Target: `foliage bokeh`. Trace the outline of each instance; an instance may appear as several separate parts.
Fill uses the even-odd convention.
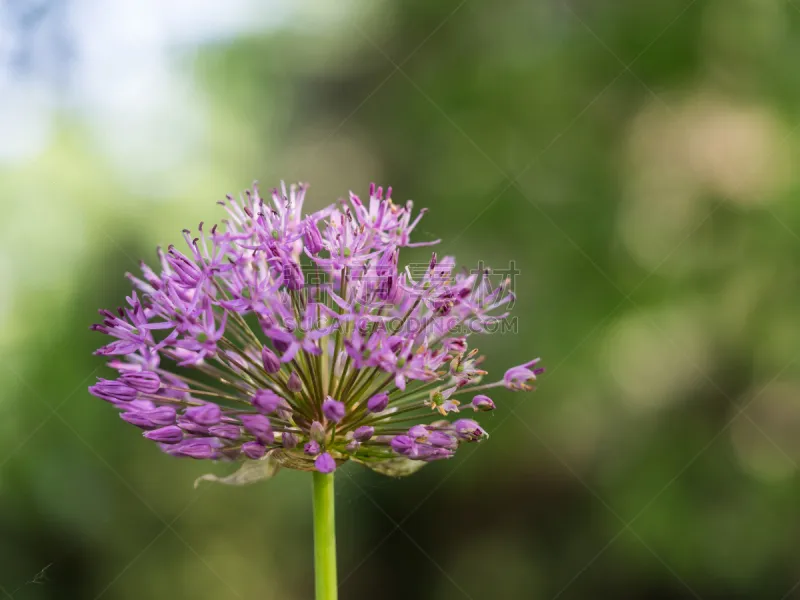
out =
[[[373,181],[395,186],[395,197],[431,208],[423,227],[462,263],[515,264],[519,331],[481,341],[491,372],[541,354],[548,369],[534,395],[494,394],[499,409],[485,422],[492,439],[449,462],[431,465],[407,480],[386,480],[350,465],[336,478],[342,598],[599,598],[790,598],[800,577],[800,532],[796,516],[800,375],[797,359],[800,286],[795,264],[800,246],[800,178],[796,168],[800,91],[796,66],[800,10],[792,1],[719,0],[438,2],[348,2],[337,12],[311,4],[285,24],[171,56],[199,85],[191,101],[203,107],[204,124],[194,152],[178,164],[132,175],[102,152],[80,114],[63,109],[47,147],[23,161],[0,163],[0,275],[0,412],[0,585],[10,598],[309,598],[311,586],[310,478],[291,471],[251,488],[191,487],[209,466],[163,456],[85,390],[103,363],[90,353],[102,342],[88,330],[98,307],[116,306],[127,292],[124,274],[161,244],[177,241],[180,228],[221,217],[215,199],[246,187],[255,176],[267,187],[281,179],[310,181],[312,205],[319,206]],[[166,121],[150,139],[154,147],[180,133]]]

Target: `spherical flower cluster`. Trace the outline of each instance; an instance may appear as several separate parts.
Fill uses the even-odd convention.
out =
[[[411,201],[399,206],[391,201],[391,191],[371,186],[367,203],[357,196],[303,216],[305,185],[273,190],[271,198],[262,199],[256,186],[237,201],[229,196],[222,204],[229,215],[222,225],[183,232],[188,249],[159,249],[160,273],[143,264],[141,277],[127,274],[135,289],[116,312],[102,310],[103,322],[92,328],[115,339],[97,351],[118,374],[117,379],[98,379],[89,392],[119,408],[122,419],[137,427],[169,455],[199,459],[260,459],[269,456],[282,466],[328,473],[347,460],[354,460],[390,475],[408,471],[408,465],[450,458],[461,444],[486,439],[487,433],[472,418],[443,419],[452,413],[492,411],[496,404],[481,392],[500,386],[513,390],[529,390],[540,371],[538,359],[508,370],[502,380],[485,385],[477,351],[468,349],[467,334],[484,332],[489,324],[507,316],[504,310],[513,298],[506,281],[493,288],[486,272],[457,272],[453,257],[433,258],[420,269],[400,268],[400,248],[436,244],[409,242],[424,210],[413,217]]]

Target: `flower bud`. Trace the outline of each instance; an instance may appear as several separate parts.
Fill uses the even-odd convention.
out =
[[[323,248],[322,238],[316,224],[311,218],[307,218],[304,223],[303,232],[303,239],[304,245],[309,254],[314,255],[318,254]]]
[[[311,439],[320,443],[324,442],[326,436],[324,427],[319,421],[313,421],[310,427],[309,434]]]
[[[444,448],[434,448],[432,452],[428,453],[423,459],[427,462],[431,462],[433,461],[452,458],[454,454],[453,450]]]
[[[408,452],[406,455],[409,458],[413,460],[426,460],[435,454],[437,449],[427,444],[414,444],[412,448]]]
[[[378,413],[383,411],[387,408],[389,401],[389,397],[387,393],[383,392],[373,396],[368,400],[367,405],[368,411],[374,413]]]
[[[366,425],[356,428],[353,434],[354,439],[360,442],[368,441],[374,434],[374,427]]]
[[[296,372],[292,372],[287,382],[287,386],[290,391],[294,392],[298,392],[302,391],[303,387],[302,381]]]
[[[376,275],[378,280],[377,295],[378,298],[385,301],[392,301],[397,293],[398,282],[397,271],[397,252],[391,252],[385,253],[378,259],[375,268]]]
[[[134,400],[137,395],[137,391],[133,388],[118,380],[112,380],[98,379],[97,383],[89,388],[89,392],[99,398],[112,402],[128,402]]]
[[[304,453],[310,456],[314,456],[318,455],[321,449],[320,445],[316,440],[311,440],[304,445]]]
[[[406,435],[398,435],[393,438],[391,442],[391,446],[394,451],[400,454],[404,455],[408,455],[415,446],[414,440],[410,437]]]
[[[304,285],[304,281],[303,272],[298,264],[293,261],[287,259],[283,267],[283,273],[284,281],[288,289],[294,291],[303,289]]]
[[[122,419],[141,428],[146,429],[175,424],[176,418],[176,412],[174,408],[170,406],[163,406],[151,410],[139,411],[127,411],[120,414]]]
[[[344,418],[346,409],[344,403],[341,402],[334,399],[329,396],[323,403],[322,408],[323,413],[328,420],[337,423],[341,421]]]
[[[471,419],[459,419],[453,424],[456,435],[460,438],[466,441],[479,441],[488,435],[480,426],[477,422]]]
[[[336,465],[335,461],[329,453],[326,452],[319,455],[315,460],[315,466],[318,472],[326,474],[332,472],[336,469]]]
[[[241,431],[238,426],[231,424],[223,424],[209,427],[209,433],[214,436],[221,438],[236,440],[241,436]]]
[[[276,417],[283,420],[288,421],[293,420],[293,411],[291,407],[287,401],[284,398],[281,404],[280,404],[275,413]]]
[[[208,431],[207,427],[200,425],[182,416],[177,418],[177,425],[185,432],[197,435],[207,435]]]
[[[183,432],[178,426],[167,426],[150,431],[146,431],[143,436],[153,441],[165,444],[175,444],[183,440]]]
[[[282,398],[269,389],[261,389],[255,393],[252,399],[252,403],[254,407],[264,414],[271,414],[277,409],[281,402]]]
[[[493,410],[496,408],[495,404],[492,399],[487,396],[483,395],[476,395],[473,399],[471,404],[473,408],[476,412],[481,411],[485,412]]]
[[[209,427],[207,426],[215,425],[220,422],[222,416],[220,407],[217,405],[212,403],[208,403],[201,406],[196,406],[186,409],[185,414],[186,418],[199,425]]]
[[[242,444],[241,449],[243,454],[249,458],[255,460],[261,459],[265,455],[266,451],[265,446],[258,442],[253,441]]]
[[[458,441],[450,434],[440,431],[433,431],[428,435],[427,443],[433,446],[441,448],[454,449],[458,448]]]
[[[264,346],[261,353],[263,365],[266,372],[272,374],[278,372],[281,368],[281,363],[277,356],[272,350],[265,346]]]
[[[256,437],[257,440],[265,444],[272,444],[274,441],[274,434],[269,419],[263,415],[259,414],[243,414],[239,417],[246,430]]]
[[[298,444],[299,440],[295,434],[291,432],[284,432],[281,439],[283,447],[289,449],[295,448]]]
[[[186,440],[168,448],[167,452],[174,456],[182,456],[197,459],[214,459],[219,458],[220,454],[218,449],[219,445],[216,440],[206,439],[193,439]]]
[[[153,428],[156,426],[154,422],[146,416],[146,413],[138,411],[128,411],[120,413],[120,417],[127,422],[143,429],[148,429]]]
[[[176,411],[174,407],[170,406],[160,406],[145,414],[157,425],[170,425],[175,423],[176,419]]]
[[[408,431],[408,436],[417,441],[423,441],[427,439],[429,433],[427,429],[424,425],[416,425],[411,427]]]
[[[161,383],[159,376],[151,371],[140,371],[136,372],[125,373],[118,379],[124,384],[138,391],[149,394],[154,394],[159,390]]]

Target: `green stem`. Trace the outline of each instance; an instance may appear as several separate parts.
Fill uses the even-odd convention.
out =
[[[337,600],[337,581],[336,558],[334,506],[334,474],[324,474],[314,470],[313,475],[314,548],[316,600]]]

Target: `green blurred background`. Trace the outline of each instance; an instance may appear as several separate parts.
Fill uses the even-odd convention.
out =
[[[155,258],[154,246],[180,240],[180,228],[223,218],[214,201],[257,180],[270,187],[281,179],[310,181],[310,206],[319,207],[375,181],[394,186],[394,198],[430,207],[420,237],[444,239],[439,253],[455,253],[461,263],[517,264],[518,332],[480,341],[493,374],[540,354],[548,369],[534,394],[495,393],[498,410],[483,420],[492,439],[404,480],[390,480],[349,465],[336,475],[341,598],[498,599],[800,598],[800,522],[797,509],[800,450],[800,304],[800,174],[795,166],[800,148],[800,3],[783,0],[414,0],[310,1],[0,0],[0,599],[312,598],[310,477],[292,471],[250,488],[191,487],[196,476],[231,468],[166,457],[85,390],[106,367],[92,353],[104,340],[88,330],[99,307],[116,307],[128,289],[123,273]],[[426,260],[422,249],[405,258]]]

